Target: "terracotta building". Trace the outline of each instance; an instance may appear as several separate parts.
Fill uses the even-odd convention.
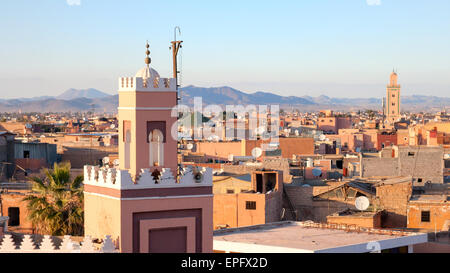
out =
[[[280,221],[282,213],[283,176],[281,171],[254,171],[251,175],[251,180],[249,190],[243,190],[241,183],[237,183],[236,188],[232,188],[232,184],[227,186],[230,193],[222,193],[214,194],[214,220],[213,218],[214,229],[241,227]]]
[[[241,140],[237,141],[230,141],[216,142],[200,141],[195,143],[194,148],[195,152],[206,154],[207,157],[219,160],[227,160],[231,155],[236,156],[252,156],[253,149],[258,148],[262,148],[270,143],[270,140]],[[295,137],[285,138],[278,138],[278,146],[274,148],[274,151],[263,152],[263,156],[274,155],[280,156],[284,158],[292,158],[293,155],[297,155],[314,154],[314,138]]]
[[[15,182],[17,183],[4,183],[0,184],[0,216],[7,216],[8,220],[6,223],[8,230],[18,232],[29,234],[33,233],[33,226],[31,222],[28,218],[29,215],[27,206],[27,202],[22,201],[27,195],[31,194],[31,190],[28,183],[21,183]]]
[[[319,117],[318,120],[318,124],[317,129],[323,131],[327,133],[331,133],[336,134],[338,133],[340,129],[348,129],[352,127],[352,121],[350,117],[338,117],[328,116],[330,117],[324,116],[326,117]]]
[[[407,228],[422,229],[432,231],[450,231],[450,196],[444,194],[439,195],[422,195],[412,196],[408,203],[407,214]]]

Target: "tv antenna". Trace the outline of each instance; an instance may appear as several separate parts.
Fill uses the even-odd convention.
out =
[[[181,100],[181,94],[178,93],[178,86],[179,88],[178,81],[178,73],[180,73],[180,71],[178,71],[177,62],[177,56],[180,48],[182,48],[181,43],[184,41],[178,40],[177,39],[177,31],[178,29],[178,34],[181,35],[181,31],[179,26],[174,27],[174,39],[171,43],[171,47],[168,48],[172,50],[173,64],[173,77],[175,78],[177,95],[176,104],[177,105],[178,105],[178,101]],[[180,173],[180,168],[178,168],[177,174],[177,180],[179,176],[180,178],[181,171]],[[177,146],[177,155],[179,152],[179,150]],[[177,116],[177,125],[178,123],[178,114]]]
[[[180,71],[178,71],[178,67],[177,58],[179,50],[183,46],[180,44],[184,41],[178,40],[177,39],[177,31],[178,29],[178,34],[181,35],[181,31],[179,26],[176,26],[174,29],[174,39],[175,40],[171,41],[171,45],[170,49],[172,50],[173,64],[173,76],[176,80],[176,86],[178,91],[179,84],[178,86],[178,73],[180,73]]]

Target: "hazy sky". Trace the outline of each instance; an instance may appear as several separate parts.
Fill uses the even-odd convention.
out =
[[[28,97],[59,94],[69,88],[96,88],[112,94],[117,92],[118,76],[133,76],[144,64],[145,41],[149,40],[153,67],[164,77],[171,76],[171,53],[169,49],[175,26],[181,26],[181,38],[184,42],[182,52],[182,84],[208,87],[228,85],[246,92],[269,91],[282,95],[313,96],[323,94],[333,97],[380,97],[385,95],[385,87],[393,67],[398,70],[400,83],[403,87],[403,95],[420,94],[450,96],[450,0],[359,0],[231,1],[209,1],[92,0],[1,0],[0,8],[0,98]]]

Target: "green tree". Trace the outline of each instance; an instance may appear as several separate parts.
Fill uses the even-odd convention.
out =
[[[68,235],[82,236],[84,232],[83,227],[84,221],[83,198],[83,176],[78,176],[71,180],[70,170],[71,168],[70,163],[55,163],[53,170],[49,169],[44,169],[45,178],[34,177],[30,178],[32,185],[32,194],[23,199],[28,202],[27,207],[29,211],[29,218],[38,233],[51,235],[55,236]]]

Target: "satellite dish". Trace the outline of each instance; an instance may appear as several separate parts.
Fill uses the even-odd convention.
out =
[[[235,155],[231,154],[229,155],[228,156],[228,161],[233,161],[234,157],[234,156]]]
[[[297,130],[295,130],[295,135],[298,136],[299,136],[299,131]]]
[[[186,148],[189,150],[193,149],[193,145],[194,144],[190,143],[186,145]]]
[[[326,137],[324,134],[321,134],[319,137],[320,140],[323,141],[327,138]]]
[[[119,159],[115,159],[113,162],[114,166],[118,166],[120,164]]]
[[[104,157],[102,161],[103,161],[103,164],[108,164],[110,160],[109,161],[109,157]]]
[[[314,168],[312,171],[313,176],[317,177],[321,176],[322,172],[323,171],[319,168]]]
[[[262,151],[263,152],[261,148],[257,147],[253,149],[252,150],[252,156],[256,158],[258,158],[262,155]]]
[[[356,198],[355,202],[355,206],[358,210],[363,211],[364,211],[369,207],[370,203],[369,199],[368,198],[364,196],[359,196],[361,197]]]
[[[116,127],[115,124],[111,124],[110,127],[112,129],[114,129]]]
[[[195,183],[201,183],[203,180],[203,174],[197,170],[193,173]]]

